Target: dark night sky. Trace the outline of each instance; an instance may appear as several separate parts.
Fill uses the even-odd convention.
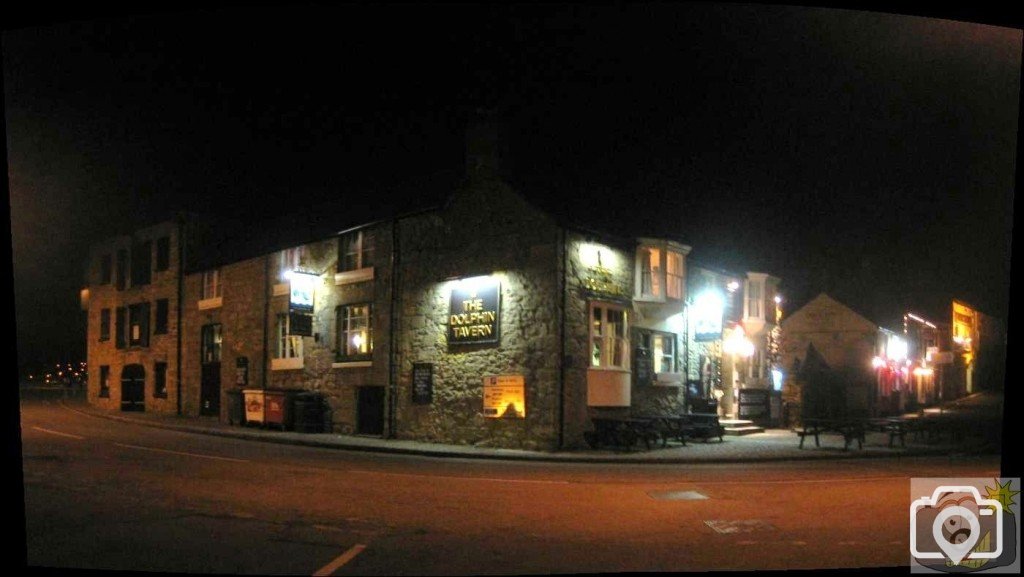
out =
[[[362,210],[426,204],[443,196],[460,178],[465,112],[480,104],[502,103],[507,111],[514,183],[527,197],[555,199],[597,225],[673,232],[689,241],[701,262],[780,275],[790,303],[826,290],[882,323],[893,325],[907,308],[945,320],[951,298],[962,298],[997,316],[1006,318],[1021,67],[1021,30],[948,20],[831,9],[706,4],[650,6],[413,7],[268,8],[107,17],[4,31],[4,77],[18,354],[21,363],[84,358],[84,335],[75,323],[87,244],[187,208],[224,216],[235,223],[263,223],[280,214],[302,215],[325,198]]]

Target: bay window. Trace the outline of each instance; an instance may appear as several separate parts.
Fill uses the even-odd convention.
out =
[[[628,355],[629,347],[627,327],[627,311],[620,306],[600,303],[593,303],[591,307],[590,345],[591,357],[590,366],[596,368],[609,368],[628,369]]]

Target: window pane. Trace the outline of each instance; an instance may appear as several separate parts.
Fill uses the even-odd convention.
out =
[[[649,259],[650,277],[651,286],[649,295],[659,296],[663,294],[662,284],[663,272],[661,266],[661,251],[657,249],[649,249]]]

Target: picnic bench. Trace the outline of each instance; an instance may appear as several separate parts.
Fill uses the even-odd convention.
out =
[[[806,437],[810,435],[814,437],[816,447],[820,447],[820,435],[834,433],[842,435],[844,439],[844,450],[848,450],[853,441],[857,441],[858,449],[862,449],[866,432],[866,420],[841,418],[835,419],[813,418],[803,419],[801,427],[795,431],[800,439],[799,448],[803,448]]]
[[[629,417],[594,417],[592,421],[594,425],[594,431],[584,433],[585,441],[594,449],[604,446],[616,447],[627,450],[642,441],[647,449],[651,449],[651,444],[663,439],[662,435],[656,423],[649,418]]]

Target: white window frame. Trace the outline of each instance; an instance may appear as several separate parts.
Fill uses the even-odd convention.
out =
[[[589,344],[588,364],[591,369],[616,370],[629,370],[630,353],[628,322],[629,311],[624,306],[601,302],[592,302],[588,308]],[[621,330],[613,331],[619,334],[611,334],[605,329],[609,327],[608,316],[608,311],[616,311],[622,314]],[[595,312],[599,315],[597,319],[600,324],[601,330],[599,335],[595,321]],[[621,363],[615,364],[615,351],[619,351]],[[595,365],[595,347],[600,350],[598,361]]]
[[[757,318],[764,318],[764,282],[761,280],[747,280],[745,284],[746,312],[746,317]]]
[[[685,261],[684,256],[681,252],[670,250],[665,250],[665,263],[663,268],[665,273],[665,295],[667,299],[682,300],[684,297],[684,293]],[[670,263],[677,258],[677,269],[673,272]]]
[[[665,299],[665,270],[664,263],[666,250],[662,247],[649,245],[643,245],[637,248],[640,275],[639,290],[639,297],[646,299]],[[651,262],[653,253],[657,253],[656,264]]]
[[[651,351],[650,351],[655,373],[672,373],[676,372],[676,344],[676,335],[671,333],[651,332]],[[666,357],[670,358],[670,366],[665,370],[658,370],[660,365],[666,360]],[[664,354],[664,343],[668,343],[671,350],[669,354]],[[658,347],[655,341],[661,341],[661,354],[656,354]],[[665,369],[664,366],[659,368]]]
[[[338,350],[337,354],[340,361],[351,360],[366,360],[367,356],[372,355],[373,349],[373,312],[371,303],[352,303],[339,306],[337,318],[338,326]],[[364,336],[366,348],[365,352],[354,352],[350,350],[353,346],[350,338],[361,332]],[[353,320],[365,319],[365,328],[352,328]],[[365,315],[352,315],[355,309],[365,309]]]
[[[288,313],[279,313],[277,316],[275,359],[303,359],[303,337],[300,335],[292,335],[288,334],[290,326],[290,317]]]

